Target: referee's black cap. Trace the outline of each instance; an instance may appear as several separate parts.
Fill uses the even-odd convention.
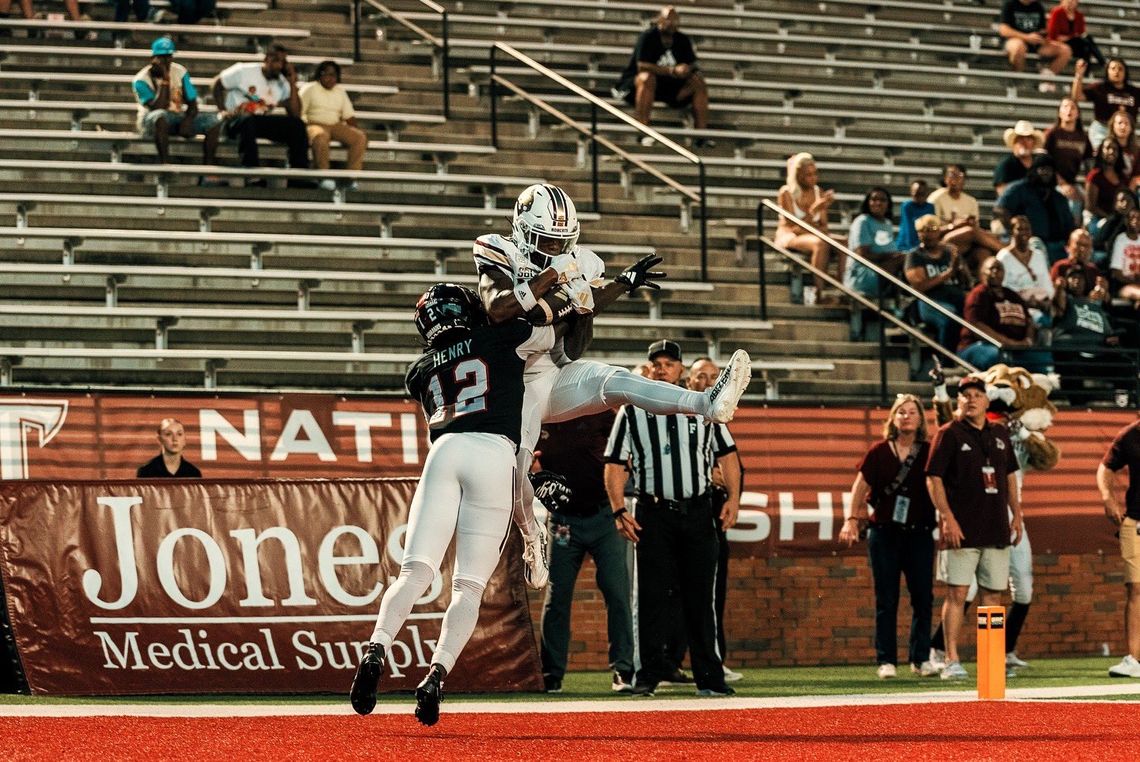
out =
[[[682,361],[682,357],[681,348],[679,344],[671,340],[663,339],[649,345],[647,356],[649,361],[653,361],[658,355],[664,354],[679,362]]]

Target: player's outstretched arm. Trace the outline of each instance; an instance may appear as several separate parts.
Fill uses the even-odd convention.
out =
[[[654,254],[646,256],[627,268],[612,281],[599,288],[594,290],[595,314],[614,302],[621,296],[627,293],[631,295],[640,287],[657,289],[661,287],[653,281],[668,277],[664,271],[655,271],[651,269],[663,261],[661,257]]]

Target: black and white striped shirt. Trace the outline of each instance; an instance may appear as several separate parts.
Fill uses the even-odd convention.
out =
[[[631,461],[634,483],[637,491],[665,500],[681,500],[700,496],[709,489],[712,469],[716,460],[736,450],[735,444],[725,424],[710,424],[701,417],[680,414],[654,415],[626,404],[619,411],[606,446],[606,462],[624,465]]]

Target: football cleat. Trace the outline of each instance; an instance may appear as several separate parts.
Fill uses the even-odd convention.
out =
[[[439,706],[443,699],[443,682],[438,667],[433,667],[425,679],[420,684],[415,691],[416,703],[415,716],[424,726],[433,726],[439,719]]]
[[[709,413],[707,417],[713,422],[725,424],[731,421],[741,398],[751,379],[751,363],[748,353],[743,350],[736,350],[714,384],[706,393],[709,397]]]
[[[370,643],[367,651],[359,665],[350,690],[350,702],[355,712],[361,715],[367,715],[372,712],[376,704],[377,687],[384,664],[383,651],[382,646],[377,643]]]

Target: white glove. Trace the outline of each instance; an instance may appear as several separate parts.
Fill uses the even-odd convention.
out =
[[[549,267],[553,268],[559,275],[559,283],[567,282],[580,273],[578,259],[572,254],[564,254],[551,258]]]
[[[577,275],[566,282],[562,287],[571,297],[571,301],[576,311],[583,314],[593,312],[594,308],[594,301],[592,289],[588,281],[582,275]]]

